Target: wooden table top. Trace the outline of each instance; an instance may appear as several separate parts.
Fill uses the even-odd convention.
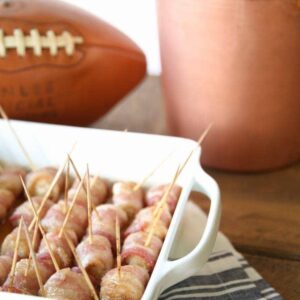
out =
[[[234,245],[274,288],[278,290],[285,299],[300,299],[300,163],[274,172],[258,174],[241,174],[231,173],[214,170],[207,170],[216,180],[220,186],[221,190],[223,206],[221,229],[230,239]],[[167,134],[163,104],[163,98],[158,78],[148,77],[139,87],[103,118],[94,124],[93,127],[116,129],[150,133]],[[193,193],[192,198],[207,211],[210,203],[197,193]]]

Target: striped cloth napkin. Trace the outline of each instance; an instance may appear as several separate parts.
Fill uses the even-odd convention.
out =
[[[241,254],[236,251],[228,239],[221,233],[219,233],[216,242],[214,250],[208,261],[198,273],[191,277],[165,290],[158,299],[161,300],[176,300],[180,299],[189,300],[259,300],[278,300],[283,299],[248,263]],[[189,252],[199,240],[206,221],[206,216],[202,210],[196,205],[191,202],[186,205],[186,210],[176,240],[182,241],[174,245],[178,245],[171,255],[172,259],[181,257]],[[195,232],[195,228],[199,228],[198,232]]]

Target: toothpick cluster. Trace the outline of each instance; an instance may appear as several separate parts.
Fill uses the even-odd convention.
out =
[[[40,233],[45,244],[56,273],[51,276],[53,276],[61,271],[59,256],[47,235],[49,232],[42,226],[41,213],[46,203],[49,199],[59,179],[65,171],[64,182],[64,186],[61,190],[61,194],[63,194],[64,212],[62,223],[60,228],[57,234],[57,238],[65,241],[69,249],[71,254],[79,268],[91,296],[95,300],[99,299],[96,289],[92,282],[89,272],[84,264],[85,262],[78,253],[80,244],[86,241],[91,247],[96,245],[96,242],[101,242],[110,251],[112,251],[110,242],[104,235],[100,238],[93,233],[93,226],[92,215],[94,211],[100,223],[105,222],[104,218],[100,216],[94,201],[95,190],[91,190],[96,183],[97,175],[91,180],[89,165],[86,166],[86,171],[82,177],[70,155],[71,151],[66,157],[63,163],[57,171],[41,201],[40,206],[36,208],[23,178],[20,175],[20,181],[29,204],[33,215],[31,223],[27,226],[24,221],[23,217],[21,217],[19,224],[15,242],[11,269],[8,277],[10,290],[14,287],[15,274],[19,258],[18,256],[21,237],[25,235],[26,241],[30,250],[24,275],[25,277],[29,276],[29,271],[33,266],[39,288],[39,292],[41,296],[47,296],[47,291],[39,266],[38,255],[35,251]],[[178,166],[175,173],[158,201],[153,207],[151,222],[145,232],[136,232],[142,239],[143,243],[139,245],[143,251],[151,251],[147,253],[158,255],[160,249],[152,251],[152,241],[156,241],[156,247],[161,247],[162,243],[156,235],[156,229],[165,211],[169,213],[168,199],[180,175],[195,152],[199,147],[211,128],[211,124],[204,132],[199,139],[196,146],[189,154],[182,164]],[[116,209],[121,209],[128,220],[130,215],[127,210],[112,199],[116,208],[115,227],[115,258],[116,268],[106,273],[102,281],[101,298],[110,299],[103,296],[102,293],[106,293],[105,285],[111,283],[105,279],[117,273],[117,277],[114,283],[114,288],[118,290],[118,284],[120,285],[127,277],[123,275],[125,269],[130,271],[129,264],[138,269],[134,271],[140,272],[141,265],[136,265],[133,259],[128,265],[124,264],[123,258],[125,258],[122,246],[121,233],[123,233],[124,222],[119,217]],[[75,244],[70,235],[72,215],[77,204],[78,199],[81,192],[86,195],[86,201],[83,206],[81,200],[82,209],[86,209],[87,217],[87,225],[86,239],[83,238],[79,245]],[[170,157],[175,152],[173,151],[135,185],[129,185],[132,190],[132,195],[141,189],[145,183]],[[18,143],[22,151],[33,171],[35,167],[26,150],[12,126],[6,114],[0,105],[0,114],[5,120]],[[71,168],[78,182],[72,199],[71,200],[68,193],[71,180]],[[147,266],[142,272],[150,272],[152,267]],[[126,199],[132,199],[128,195],[128,188],[124,193]],[[139,194],[135,197],[142,197],[138,200],[143,202],[143,193]],[[141,289],[144,285],[144,283],[136,288]],[[129,295],[125,296],[131,299]],[[32,239],[30,237],[33,232]],[[139,255],[135,253],[131,255]]]

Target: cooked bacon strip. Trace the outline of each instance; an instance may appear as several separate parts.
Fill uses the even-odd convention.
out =
[[[150,188],[146,194],[146,202],[148,206],[151,206],[157,204],[162,198],[164,194],[168,188],[169,184],[164,184],[166,185],[161,185]],[[166,201],[169,207],[171,213],[173,213],[174,212],[182,190],[180,186],[176,185],[174,185],[174,186],[171,190]]]
[[[114,260],[112,252],[111,245],[109,241],[106,237],[102,236],[98,236],[94,235],[91,244],[88,238],[86,238],[77,246],[76,251],[81,262],[81,263],[86,270],[90,277],[94,279],[99,285],[101,280],[101,279],[105,273],[113,267]]]
[[[43,296],[50,298],[61,300],[91,300],[93,299],[90,292],[89,288],[86,283],[84,277],[81,273],[72,271],[70,268],[66,268],[57,272],[50,277],[44,286],[46,294]]]
[[[100,235],[106,237],[110,242],[113,249],[115,249],[116,241],[115,225],[116,215],[118,215],[119,220],[121,229],[127,225],[128,219],[126,214],[121,208],[116,206],[112,204],[106,204],[96,207],[98,214],[93,210],[92,217],[92,235]]]
[[[56,168],[50,167],[45,167],[32,172],[27,174],[26,179],[26,185],[31,196],[39,196],[43,197],[47,192],[58,170]],[[53,189],[51,193],[49,198],[55,202],[59,199],[59,195],[60,195],[63,189],[64,185],[64,175],[62,174]]]
[[[147,283],[149,279],[148,272],[144,269],[138,266],[131,265],[121,266],[121,275],[120,277],[117,268],[113,269],[105,274],[103,278],[101,283],[101,287],[100,296],[101,300],[114,300],[118,299],[127,300],[140,300],[143,294]]]
[[[6,279],[9,274],[10,270],[11,270],[12,262],[12,257],[4,255],[1,255],[0,258],[0,285],[2,285]]]
[[[55,230],[47,233],[46,236],[47,239],[51,249],[58,263],[60,268],[64,268],[70,266],[73,260],[72,253],[64,237],[59,237],[59,228]],[[46,258],[50,257],[50,256],[45,240],[43,239],[39,247],[38,253],[41,259],[42,258]],[[74,231],[70,230],[69,232],[68,230],[68,235],[74,244],[78,244],[78,240],[76,235]]]
[[[29,259],[21,259],[21,260],[17,262],[15,271],[14,275],[14,279],[12,289],[13,287],[13,292],[17,291],[18,293],[34,295],[38,295],[39,288],[39,284],[37,278],[35,270],[32,263],[29,263]],[[42,259],[37,254],[36,258],[38,269],[43,283],[45,283],[47,280],[55,271],[54,267],[46,261]],[[3,291],[11,291],[10,286],[10,282],[9,277],[5,282],[3,286]],[[28,263],[30,264],[29,266],[27,276],[25,271],[28,267]]]
[[[132,233],[140,231],[149,232],[153,223],[155,216],[154,216],[156,208],[155,206],[150,206],[152,207],[147,207],[141,210],[136,216],[134,220],[124,233],[126,237],[127,236]],[[171,219],[171,215],[168,208],[166,207],[165,207],[154,229],[154,235],[158,237],[162,240],[164,239],[167,233],[168,229]]]
[[[113,195],[112,200],[114,204],[122,208],[127,214],[130,220],[131,219],[132,219],[137,212],[141,209],[143,208],[144,202],[143,203],[144,194],[142,188],[139,188],[135,191],[136,183],[130,182],[118,182],[113,185]]]
[[[5,255],[13,257],[18,229],[18,227],[15,227],[12,232],[6,236],[2,244],[1,249],[1,255]],[[26,238],[25,233],[23,228],[21,232],[19,247],[18,250],[18,259],[25,258],[29,257],[30,251]],[[41,235],[37,234],[37,239],[35,244],[35,248],[34,250],[36,251],[40,242],[40,236]],[[34,231],[30,231],[32,232],[29,232],[31,240],[32,240],[33,235]]]
[[[137,265],[144,268],[150,273],[153,269],[162,246],[162,241],[158,237],[154,236],[152,238],[149,245],[145,246],[146,241],[149,233],[143,232],[137,232],[128,236],[125,240],[123,246],[121,255],[123,263],[130,265]]]
[[[59,202],[55,204],[49,209],[44,217],[41,222],[42,227],[48,232],[53,231],[59,228],[60,229],[63,225],[66,213],[65,210],[65,204],[64,200],[60,200]],[[75,204],[72,210],[68,221],[65,227],[68,230],[72,230],[76,233],[79,238],[81,238],[85,232],[87,225],[87,213],[86,209],[83,209],[82,206]]]
[[[6,216],[8,212],[12,206],[16,199],[15,195],[10,191],[9,190],[0,188],[0,220],[6,217]]]
[[[15,196],[15,197],[19,197],[22,192],[22,185],[20,180],[19,175],[18,175],[14,173],[9,173],[3,172],[0,176],[0,189],[6,189],[12,192]]]
[[[24,223],[28,226],[34,218],[34,214],[32,210],[31,205],[29,201],[26,201],[19,206],[18,206],[10,217],[9,220],[11,224],[15,227],[19,224],[21,217],[23,217]],[[54,204],[51,200],[47,200],[40,213],[40,218],[43,218],[46,213],[53,204]],[[33,197],[32,200],[36,209],[37,211],[43,199],[42,197]]]
[[[90,176],[90,189],[91,199],[94,206],[96,206],[100,204],[105,202],[108,192],[108,187],[107,182],[106,182],[98,176]],[[85,207],[86,207],[87,203],[87,197],[86,192],[84,187],[82,187],[78,195],[77,204],[79,204]],[[76,179],[73,184],[72,188],[71,188],[68,193],[68,197],[71,201],[72,200],[75,194],[77,188],[79,184],[79,180],[77,179]]]

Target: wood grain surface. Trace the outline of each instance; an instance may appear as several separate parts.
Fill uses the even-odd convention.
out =
[[[251,265],[255,267],[258,272],[265,278],[265,280],[275,287],[281,294],[285,299],[299,299],[300,291],[300,262],[286,259],[278,259],[260,255],[252,255],[243,253],[245,257]]]
[[[287,168],[273,172],[247,175],[211,170],[207,170],[216,180],[220,186],[222,195],[223,209],[221,229],[230,239],[236,248],[243,253],[253,267],[257,269],[274,288],[278,290],[285,299],[300,300],[300,164],[296,164]],[[160,84],[159,78],[150,77],[107,115],[92,126],[96,127],[122,130],[126,128],[130,131],[164,134],[168,133],[164,114],[163,95]],[[199,193],[193,193],[194,200],[207,210],[208,204]]]

